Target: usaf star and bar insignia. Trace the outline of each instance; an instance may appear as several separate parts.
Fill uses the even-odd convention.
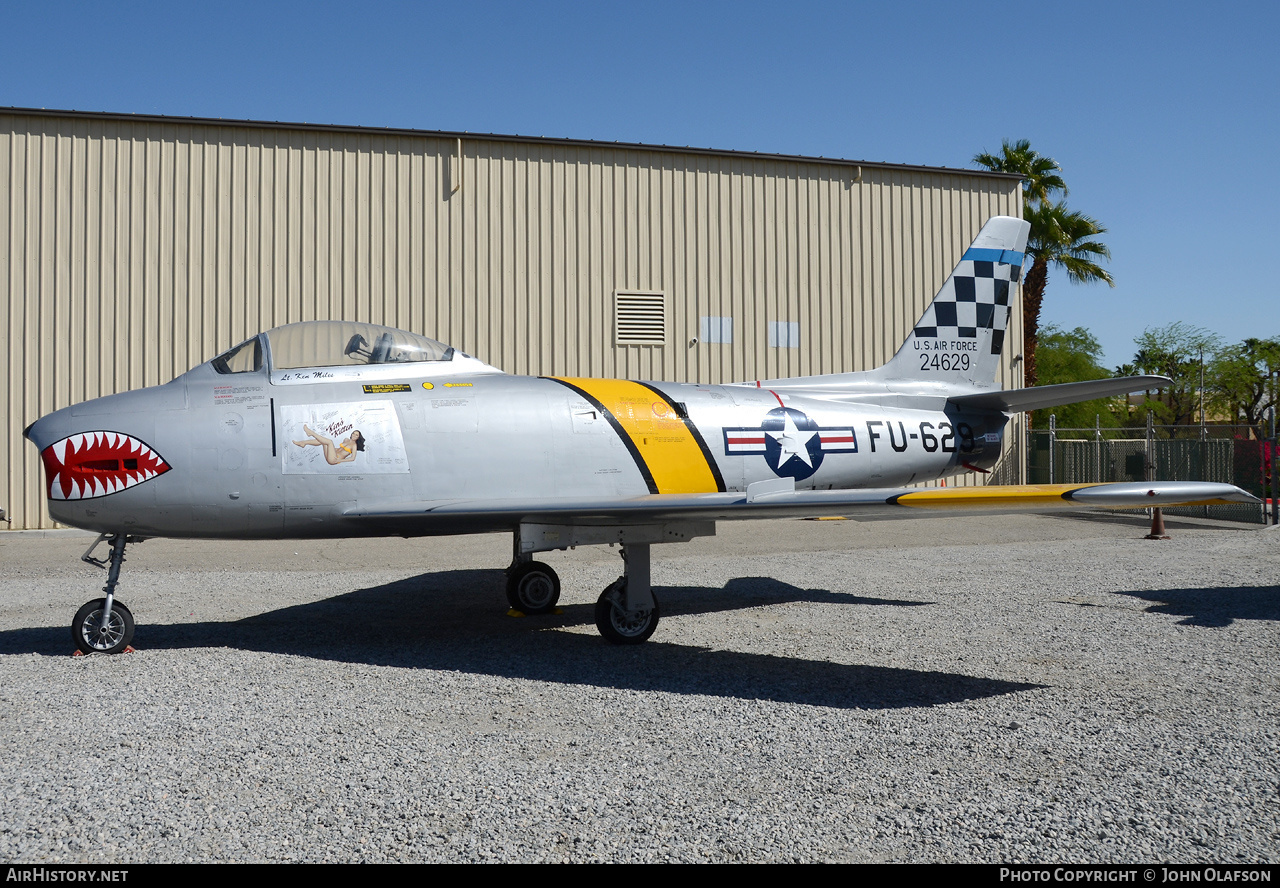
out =
[[[815,421],[800,410],[784,407],[779,407],[769,411],[758,428],[724,429],[725,455],[763,455],[769,468],[780,477],[790,477],[798,481],[808,478],[818,470],[826,454],[839,452],[856,453],[858,449],[856,435],[852,428],[836,429],[821,429]]]

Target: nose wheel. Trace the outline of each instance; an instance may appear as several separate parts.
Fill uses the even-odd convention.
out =
[[[106,609],[107,599],[101,597],[82,606],[76,614],[71,627],[73,641],[80,652],[113,654],[121,652],[130,645],[135,631],[135,622],[129,609],[120,602],[114,602],[109,613]]]

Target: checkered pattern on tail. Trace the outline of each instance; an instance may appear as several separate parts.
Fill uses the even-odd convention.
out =
[[[921,339],[953,340],[979,338],[981,331],[990,331],[989,354],[998,355],[1002,348],[1010,312],[1011,284],[1019,281],[1023,256],[1021,252],[973,247],[969,249],[914,328],[914,336]]]
[[[967,389],[988,388],[995,383],[1021,271],[1030,226],[1026,221],[997,215],[988,219],[891,361],[871,373],[887,380],[906,380]]]

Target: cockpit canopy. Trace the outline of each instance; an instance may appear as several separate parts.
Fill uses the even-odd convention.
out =
[[[431,373],[447,372],[458,356],[460,365],[454,372],[495,371],[489,367],[436,340],[406,331],[374,324],[343,321],[311,321],[280,326],[246,341],[215,358],[211,363],[217,373],[226,374],[261,371],[266,363],[273,373],[304,369],[355,368],[373,368],[378,366],[432,363]]]
[[[272,370],[287,370],[303,368],[342,367],[383,364],[449,361],[453,359],[455,349],[435,340],[402,330],[370,324],[342,321],[313,321],[274,328],[267,333],[270,346]]]

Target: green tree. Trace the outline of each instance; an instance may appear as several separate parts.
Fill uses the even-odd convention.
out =
[[[1206,372],[1206,393],[1215,412],[1228,415],[1233,422],[1239,417],[1252,428],[1255,436],[1260,439],[1265,436],[1263,423],[1270,410],[1276,406],[1277,387],[1280,383],[1273,375],[1280,370],[1280,338],[1265,339],[1247,338],[1243,342],[1223,349],[1217,353]]]
[[[1062,267],[1072,283],[1105,282],[1114,287],[1113,278],[1098,264],[1098,260],[1111,258],[1109,250],[1098,237],[1107,231],[1094,218],[1068,209],[1063,201],[1051,202],[1059,192],[1065,197],[1068,191],[1057,162],[1034,151],[1027,139],[1012,143],[1005,140],[1000,154],[979,153],[972,162],[995,171],[1022,175],[1024,201],[1023,216],[1031,225],[1027,253],[1032,261],[1022,283],[1024,380],[1028,386],[1040,381],[1037,359],[1041,308],[1051,266]]]
[[[1198,423],[1200,415],[1201,369],[1205,370],[1206,392],[1208,388],[1208,369],[1220,346],[1221,340],[1215,333],[1181,322],[1175,322],[1160,328],[1149,328],[1134,341],[1138,349],[1131,364],[1118,368],[1117,375],[1154,374],[1166,376],[1173,380],[1171,384],[1157,392],[1149,394],[1142,408],[1152,410],[1160,424],[1187,425]]]
[[[1039,348],[1039,366],[1041,383],[1047,385],[1110,378],[1112,374],[1101,364],[1102,348],[1098,341],[1087,329],[1080,327],[1067,331],[1050,324],[1041,329]],[[1106,429],[1120,426],[1120,418],[1116,415],[1114,399],[1095,400],[1035,411],[1032,415],[1034,428],[1047,428],[1049,415],[1055,413],[1057,426],[1061,428],[1093,428],[1097,422]]]

